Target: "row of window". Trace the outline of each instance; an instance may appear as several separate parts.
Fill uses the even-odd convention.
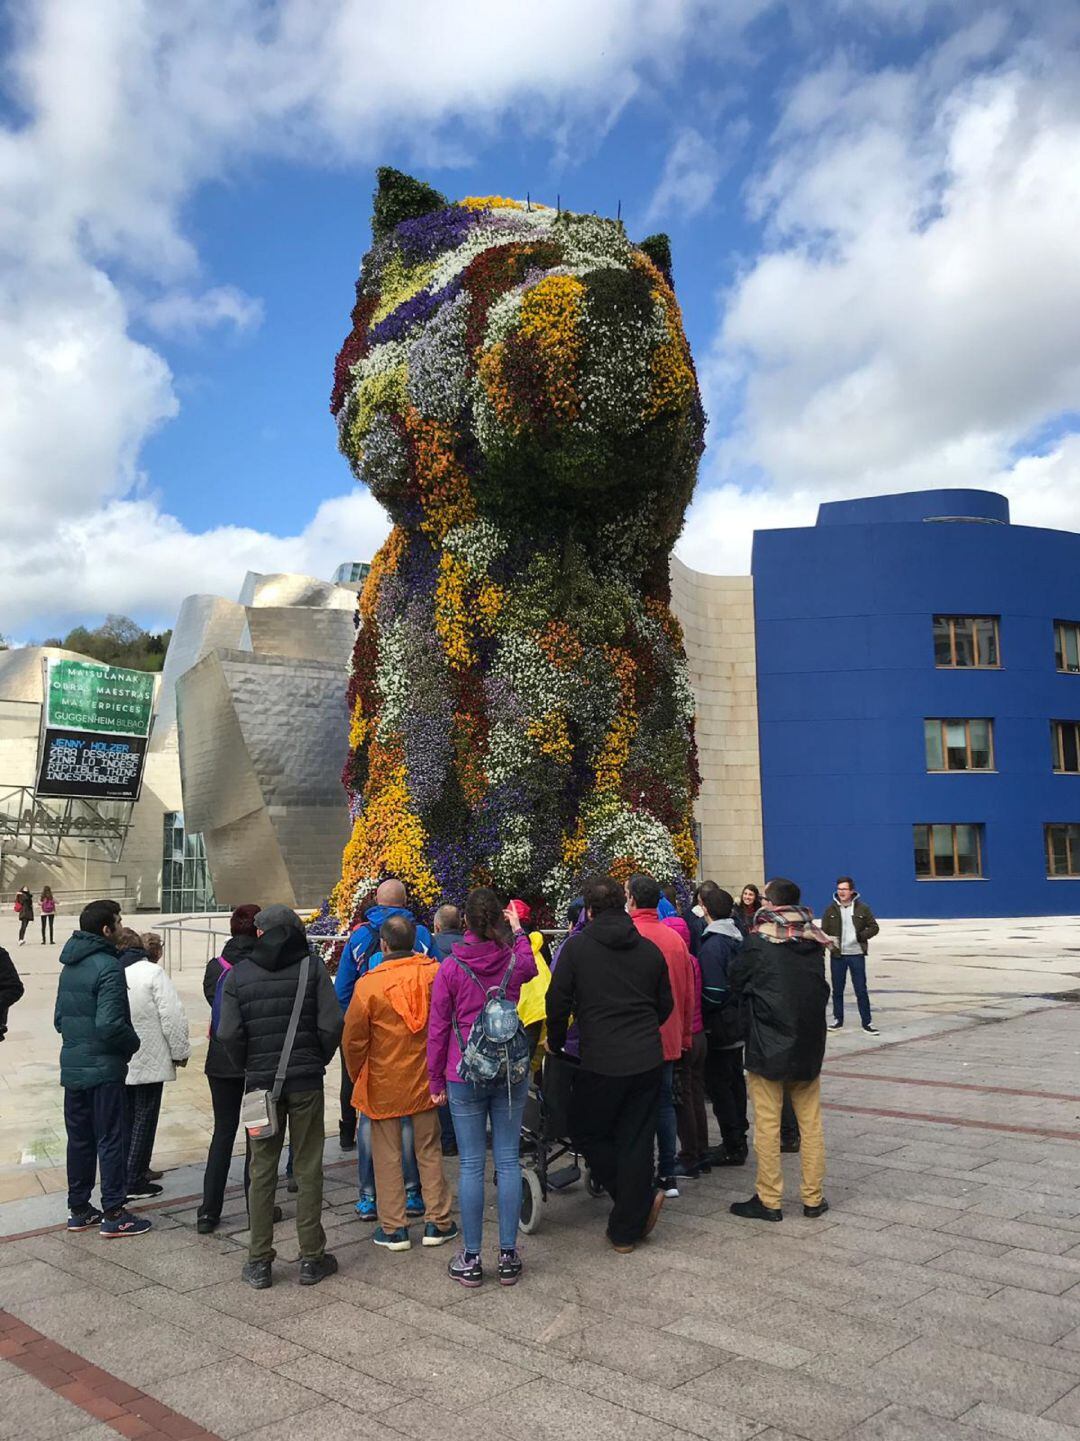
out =
[[[928,772],[994,771],[995,767],[993,721],[988,718],[927,718],[924,722],[926,765]],[[1050,724],[1051,758],[1053,772],[1063,774],[1080,774],[1080,721],[1052,720]]]
[[[995,616],[972,616],[934,615],[933,632],[935,664],[938,668],[1001,668],[999,618]],[[1080,621],[1054,621],[1055,664],[1058,671],[1068,673],[1080,673]]]
[[[917,879],[974,879],[983,877],[983,825],[974,823],[941,824],[916,824],[913,829],[915,872]],[[1080,878],[1080,823],[1059,823],[1047,823],[1044,827],[1047,878]]]

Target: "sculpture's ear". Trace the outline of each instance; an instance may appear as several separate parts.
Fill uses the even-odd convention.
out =
[[[448,202],[444,196],[428,185],[390,167],[381,167],[377,170],[378,186],[373,198],[372,230],[375,241],[382,241],[401,221],[419,217],[445,207]]]
[[[672,260],[670,238],[666,233],[657,233],[646,238],[638,244],[638,248],[646,254],[657,266],[670,284],[672,278]]]

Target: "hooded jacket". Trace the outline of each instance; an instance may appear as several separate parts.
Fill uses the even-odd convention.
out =
[[[8,952],[0,946],[0,1041],[3,1041],[7,1026],[8,1008],[17,1003],[24,995],[24,987]]]
[[[250,953],[227,974],[222,991],[218,1037],[237,1066],[243,1068],[247,1090],[270,1089],[282,1053],[299,980],[301,960],[310,953],[306,933],[293,927],[277,926],[260,935]],[[298,1027],[286,1072],[283,1095],[314,1090],[322,1086],[326,1066],[337,1051],[344,1021],[330,977],[320,959],[312,956]]]
[[[354,1081],[352,1104],[359,1112],[375,1121],[414,1115],[433,1108],[427,1065],[427,1045],[431,992],[440,963],[422,954],[385,959],[378,968],[358,980],[347,1012],[342,1043],[347,1070]]]
[[[745,1069],[775,1081],[811,1081],[820,1074],[826,1043],[826,1006],[830,991],[824,975],[824,947],[812,937],[820,934],[808,910],[790,906],[774,912],[786,921],[790,939],[774,940],[754,930],[729,964],[728,975],[731,991],[740,1008],[745,1041]]]
[[[570,936],[560,950],[547,995],[548,1044],[554,1051],[563,1051],[571,1013],[578,1031],[581,1064],[586,1070],[608,1076],[636,1075],[659,1068],[664,1058],[660,1027],[673,1012],[673,999],[667,963],[658,946],[643,936],[625,911],[602,911],[579,932]]]
[[[637,929],[661,950],[667,963],[674,1005],[671,1013],[661,1027],[664,1061],[676,1061],[691,1047],[693,1034],[694,976],[687,946],[677,934],[661,921],[658,909],[640,908],[630,917]]]
[[[129,1086],[155,1084],[175,1080],[176,1072],[175,1062],[187,1059],[191,1051],[187,1017],[176,990],[167,974],[140,949],[120,952],[120,962],[124,968],[132,1024],[140,1040],[139,1049],[129,1064],[126,1081]]]
[[[453,946],[464,941],[464,933],[459,931],[439,931],[432,933],[430,954],[439,962],[450,956]]]
[[[73,1090],[85,1090],[104,1084],[125,1082],[129,1060],[138,1050],[141,1042],[131,1022],[126,979],[116,948],[99,934],[76,930],[60,952],[61,971],[53,1022],[62,1039],[60,1085]]]
[[[250,955],[256,942],[256,935],[230,936],[223,947],[221,956],[208,960],[203,979],[203,992],[208,1004],[212,1009],[219,979],[225,970],[222,964],[222,958],[229,962],[230,970],[241,960]],[[218,1037],[209,1035],[204,1071],[209,1078],[237,1080],[243,1079],[243,1069],[237,1066]]]
[[[729,966],[743,944],[743,934],[733,918],[708,922],[703,933],[697,960],[701,966],[703,989],[702,995],[703,1017],[710,1044],[720,1049],[732,1048],[742,1043],[743,1036],[739,1009],[731,993],[729,981]]]
[[[853,908],[852,918],[856,940],[863,954],[867,954],[869,940],[878,935],[880,927],[872,911],[861,899],[855,891],[851,904]],[[842,925],[842,913],[838,898],[834,892],[833,899],[823,914],[820,929],[836,939],[836,945],[830,948],[831,956],[841,955]]]
[[[506,992],[506,997],[516,1005],[519,999],[522,985],[536,974],[535,957],[527,935],[522,931],[514,932],[512,947],[497,941],[483,940],[466,930],[464,942],[454,946],[450,957],[441,962],[432,990],[427,1056],[430,1086],[433,1094],[441,1094],[448,1082],[460,1082],[461,1049],[454,1023],[467,1043],[472,1025],[486,1002],[488,991],[500,985],[513,954],[514,964]],[[456,962],[458,956],[475,972],[480,985],[476,984]]]
[[[432,954],[432,937],[427,927],[416,922],[412,911],[408,907],[398,906],[373,905],[364,914],[362,923],[351,933],[343,948],[334,982],[334,989],[343,1012],[347,1010],[359,975],[377,967],[381,960],[381,949],[378,942],[378,933],[384,921],[394,915],[404,916],[416,924],[416,950]],[[364,957],[374,942],[375,949],[365,963]]]

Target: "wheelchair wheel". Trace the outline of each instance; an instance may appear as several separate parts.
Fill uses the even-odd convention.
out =
[[[604,1188],[595,1181],[591,1170],[587,1169],[585,1177],[587,1191],[590,1196],[595,1199],[602,1197],[605,1193]]]
[[[543,1202],[541,1183],[535,1171],[525,1167],[522,1171],[522,1200],[520,1220],[520,1229],[527,1234],[533,1234],[539,1227]]]

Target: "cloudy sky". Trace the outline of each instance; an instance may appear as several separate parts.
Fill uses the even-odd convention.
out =
[[[672,236],[676,280],[711,419],[708,450],[679,553],[703,570],[746,571],[753,527],[811,522],[819,499],[926,486],[973,485],[1005,490],[1018,522],[1080,528],[1080,15],[1074,6],[918,0],[498,0],[7,0],[0,24],[0,632],[26,640],[119,610],[152,625],[170,623],[179,599],[195,589],[234,595],[245,570],[297,569],[328,576],[340,560],[369,558],[385,532],[382,514],[337,455],[327,394],[367,233],[374,166],[387,162],[422,176],[450,195],[505,193],[623,215],[633,236],[664,228]]]

